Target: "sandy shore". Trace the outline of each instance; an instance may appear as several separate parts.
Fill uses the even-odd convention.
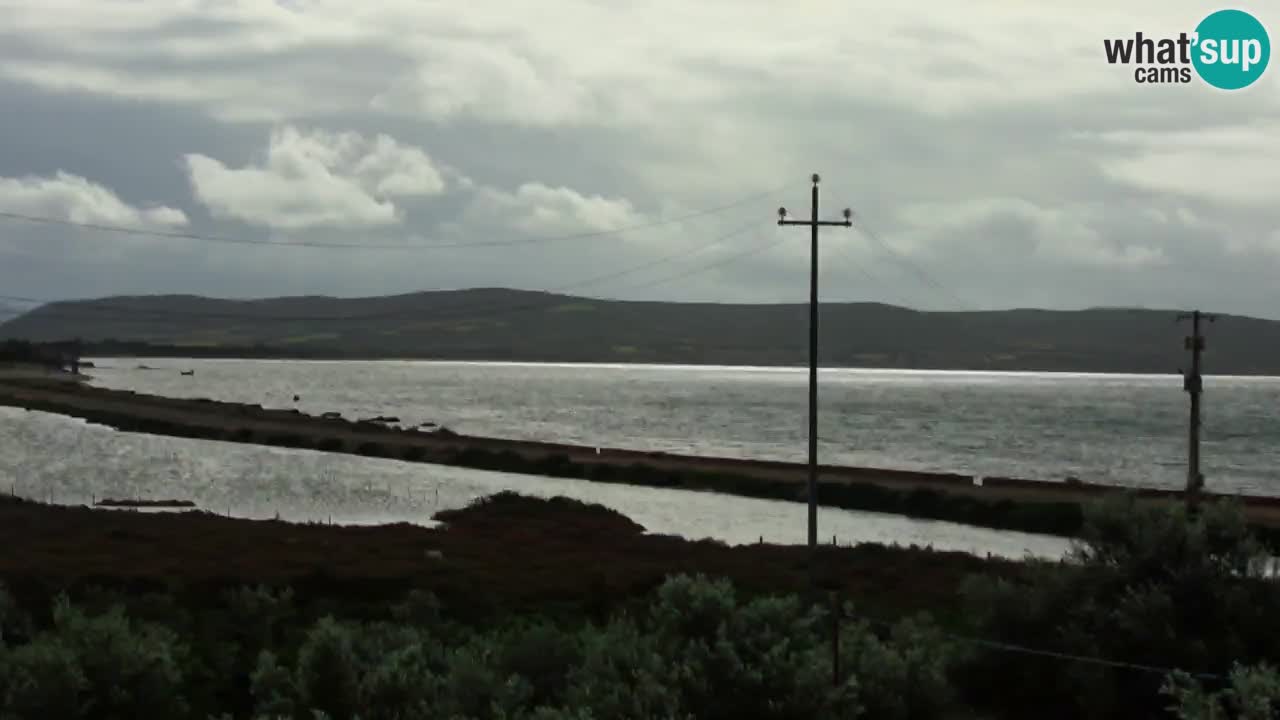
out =
[[[699,476],[697,488],[735,493],[734,483],[722,478],[730,476],[771,483],[773,487],[791,487],[786,499],[804,500],[807,467],[797,463],[656,453],[615,448],[599,448],[401,429],[378,424],[303,415],[295,410],[269,410],[256,405],[170,398],[75,384],[0,379],[0,404],[68,415],[128,431],[312,449],[441,464],[506,469],[467,460],[478,453],[511,458],[513,463],[573,466],[582,472],[572,476],[592,478],[603,468],[633,470],[641,465],[648,473],[693,473]],[[929,473],[863,467],[821,466],[820,481],[824,486],[870,486],[907,493],[924,489],[952,497],[962,496],[989,503],[1079,503],[1116,491],[1116,487],[1083,483],[1061,483],[1004,478],[975,478],[959,474]],[[1252,521],[1280,526],[1280,498],[1245,497],[1244,503]],[[1157,499],[1178,499],[1179,492],[1144,490],[1142,496]],[[521,466],[516,472],[557,475],[561,472],[540,472]]]

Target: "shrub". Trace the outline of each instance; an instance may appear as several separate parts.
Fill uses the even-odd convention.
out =
[[[1224,720],[1229,717],[1244,720],[1269,720],[1280,714],[1280,675],[1271,665],[1263,664],[1252,668],[1236,664],[1230,673],[1228,686],[1216,691],[1209,691],[1184,672],[1171,673],[1160,692],[1174,699],[1174,704],[1170,709],[1182,720]]]
[[[435,716],[441,704],[444,683],[435,670],[433,660],[422,643],[408,645],[387,654],[377,661],[361,680],[360,703],[364,720],[397,720],[401,718]]]
[[[841,669],[857,680],[860,701],[867,717],[888,720],[917,720],[946,717],[956,699],[950,676],[958,657],[955,648],[946,641],[929,619],[906,620],[893,626],[887,638],[878,637],[869,624],[859,622],[841,628]]]
[[[459,716],[473,718],[513,716],[528,708],[528,702],[534,692],[527,681],[516,675],[504,676],[492,661],[498,650],[492,638],[483,636],[475,638],[466,645],[451,652],[448,661],[448,671],[444,681],[446,699],[440,717]]]
[[[275,589],[262,585],[251,587],[242,587],[224,593],[224,601],[230,614],[231,626],[236,635],[249,650],[249,657],[254,657],[259,650],[270,648],[280,639],[282,628],[294,618],[296,613],[293,590],[289,588]]]
[[[569,673],[582,660],[582,649],[578,638],[543,622],[512,631],[500,638],[500,649],[495,660],[500,671],[506,675],[518,675],[529,682],[531,693],[530,701],[534,707],[549,704],[562,696],[567,686]]]
[[[325,616],[311,629],[298,653],[295,682],[302,706],[309,710],[319,710],[336,719],[352,718],[358,707],[358,673],[349,632],[331,617]]]
[[[95,717],[120,718],[145,717],[177,717],[185,713],[186,703],[182,692],[184,678],[181,670],[187,658],[187,653],[170,630],[156,625],[129,622],[122,608],[118,606],[101,615],[90,617],[71,605],[63,596],[55,604],[53,613],[54,629],[43,636],[53,642],[60,643],[76,657],[83,676],[91,714]]]
[[[356,448],[356,453],[363,456],[378,457],[388,457],[388,451],[386,446],[381,443],[372,441],[367,441],[359,444]]]
[[[250,679],[255,711],[259,717],[291,717],[294,712],[296,699],[298,695],[294,679],[288,669],[279,663],[276,656],[270,650],[263,650],[258,656],[256,665]]]
[[[80,664],[77,653],[56,638],[47,636],[0,655],[0,707],[4,708],[3,717],[16,719],[67,720],[83,717],[86,710],[84,692],[90,688]]]
[[[596,718],[617,718],[625,720],[640,720],[650,718],[680,718],[688,715],[681,712],[681,698],[671,683],[670,663],[659,648],[655,635],[641,634],[633,622],[618,620],[601,629],[590,628],[582,632],[582,659],[579,665],[570,671],[564,705],[581,709]]]
[[[9,640],[12,633],[11,628],[11,624],[18,618],[18,608],[14,599],[8,592],[3,583],[0,583],[0,649],[4,648]]]
[[[1038,566],[1024,582],[974,580],[965,591],[969,617],[978,635],[995,640],[1079,655],[1200,672],[1222,672],[1237,660],[1251,662],[1273,657],[1280,619],[1272,610],[1280,606],[1280,585],[1261,580],[1261,547],[1251,536],[1238,507],[1228,503],[1206,505],[1198,516],[1190,518],[1181,506],[1157,505],[1122,496],[1090,507],[1081,539],[1065,563]],[[974,700],[1015,715],[1030,712],[1075,717],[1134,717],[1149,713],[1158,704],[1159,678],[1145,672],[1002,653],[982,653],[965,669],[968,687],[982,689],[982,677],[1002,677],[1001,689],[977,693]]]
[[[674,577],[661,586],[651,614],[658,643],[671,666],[670,684],[681,693],[684,710],[699,718],[809,718],[823,713],[847,716],[857,711],[853,699],[857,680],[832,690],[830,657],[819,631],[824,617],[819,611],[805,608],[797,598],[760,597],[739,606],[730,583],[697,577]]]

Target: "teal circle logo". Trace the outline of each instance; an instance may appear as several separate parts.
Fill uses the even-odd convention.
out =
[[[1197,73],[1208,84],[1221,90],[1238,90],[1253,84],[1263,75],[1271,56],[1269,37],[1262,23],[1249,13],[1239,10],[1229,9],[1215,12],[1203,19],[1196,28],[1196,37],[1192,60]]]

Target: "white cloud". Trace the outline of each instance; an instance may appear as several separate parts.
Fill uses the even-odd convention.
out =
[[[1280,148],[1275,139],[1280,136],[1280,124],[1223,126],[1195,131],[1118,131],[1098,134],[1098,138],[1113,154],[1101,162],[1104,171],[1113,179],[1151,191],[1166,192],[1238,206],[1274,207],[1275,203],[1275,187],[1280,186]]]
[[[295,1],[0,0],[0,76],[11,111],[0,146],[10,175],[66,167],[91,177],[127,177],[136,184],[115,186],[126,197],[150,198],[185,152],[194,197],[215,215],[321,241],[348,242],[354,227],[373,244],[497,241],[608,230],[717,206],[793,179],[793,187],[718,215],[646,231],[573,242],[440,252],[441,262],[407,263],[405,251],[343,253],[185,244],[187,278],[244,293],[286,281],[297,291],[409,291],[419,287],[504,284],[547,288],[652,260],[756,219],[768,227],[779,203],[803,213],[809,172],[822,172],[824,215],[851,204],[893,245],[976,304],[1091,304],[1108,293],[1113,301],[1178,304],[1190,293],[1187,277],[1211,270],[1220,289],[1257,274],[1280,214],[1268,195],[1276,180],[1278,128],[1247,124],[1280,113],[1280,72],[1245,93],[1220,93],[1201,86],[1136,86],[1128,70],[1104,62],[1102,38],[1188,30],[1206,11],[1200,0],[1135,3],[1083,0],[1069,6],[989,0],[918,7],[860,0],[815,0],[805,12],[780,12],[773,0],[501,3]],[[799,237],[775,250],[645,291],[652,297],[717,299],[804,295],[808,245]],[[836,238],[877,274],[887,257],[864,238],[845,232]],[[722,248],[627,278],[676,274],[734,249]],[[937,294],[912,273],[891,288],[916,297]],[[227,236],[264,232],[214,223],[199,231]],[[147,288],[163,274],[136,272],[134,285]],[[354,133],[325,134],[292,128],[349,129]],[[1269,0],[1243,0],[1241,7],[1263,8]],[[284,127],[266,143],[266,126]]]
[[[285,119],[334,110],[388,112],[445,121],[472,119],[536,126],[578,124],[642,126],[690,103],[715,108],[722,100],[766,87],[778,97],[821,94],[847,98],[870,98],[929,113],[958,113],[994,103],[1051,103],[1086,92],[1133,90],[1131,77],[1102,60],[1101,38],[1141,27],[1149,31],[1189,29],[1203,10],[1191,2],[1165,2],[1157,12],[1101,0],[1060,7],[992,0],[933,8],[926,18],[911,5],[888,6],[868,0],[820,4],[811,12],[780,13],[772,0],[664,1],[636,4],[556,0],[553,12],[538,4],[459,4],[445,1],[393,0],[356,6],[336,0],[314,0],[295,6],[246,0],[142,4],[129,0],[98,0],[39,3],[0,2],[9,33],[50,57],[5,57],[0,74],[44,88],[199,104],[220,117]],[[723,83],[725,72],[742,77],[747,83]]]
[[[185,159],[192,189],[197,199],[216,216],[234,218],[258,225],[281,229],[299,229],[323,226],[342,228],[383,226],[401,223],[403,215],[392,199],[438,195],[446,189],[444,179],[429,156],[420,148],[402,145],[384,134],[370,139],[355,132],[335,133],[304,131],[288,125],[272,133],[262,164],[232,169],[216,159],[198,154],[188,154]]]
[[[104,186],[77,175],[60,171],[51,176],[0,177],[0,210],[21,214],[80,223],[102,224],[151,229],[184,226],[189,222],[182,210],[164,206],[140,207],[124,202],[115,192]]]
[[[1093,225],[1098,210],[1088,207],[1046,207],[1018,197],[988,197],[964,202],[909,205],[902,214],[911,229],[906,234],[909,252],[942,256],[960,253],[985,255],[998,264],[1014,258],[1047,264],[1064,263],[1115,269],[1132,269],[1164,264],[1166,259],[1161,248],[1106,237]]]
[[[468,226],[495,224],[532,235],[552,235],[614,230],[643,223],[645,219],[628,200],[607,198],[599,195],[586,195],[569,188],[548,186],[537,182],[523,184],[513,192],[487,187],[479,187],[463,218]]]

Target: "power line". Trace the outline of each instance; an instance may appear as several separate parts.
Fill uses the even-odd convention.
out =
[[[953,640],[1001,651],[1106,667],[1158,674],[1165,676],[1180,669],[1113,660],[1100,657],[1073,654],[1030,647],[998,641],[947,633],[943,633],[943,636]],[[1187,673],[1199,679],[1223,679],[1221,675],[1209,673]]]
[[[937,635],[953,641],[982,647],[992,650],[1111,668],[1128,670],[1165,676],[1182,669],[1109,659],[1102,657],[1062,652],[973,636],[940,631]],[[852,614],[851,619],[859,619],[886,629],[893,629],[895,624],[887,620],[864,615]],[[1224,675],[1202,672],[1190,672],[1191,677],[1206,680],[1224,680]],[[840,610],[842,616],[846,611]]]
[[[977,306],[967,301],[943,285],[922,267],[907,256],[895,249],[881,238],[879,234],[867,224],[859,212],[854,214],[854,227],[890,255],[901,265],[909,270],[928,286],[948,296],[964,309],[969,310],[978,310]]]
[[[790,185],[789,183],[720,205],[695,211],[674,217],[615,228],[554,236],[528,237],[514,240],[448,243],[344,243],[300,240],[296,241],[257,240],[179,231],[158,230],[91,222],[85,222],[38,216],[0,210],[0,219],[71,227],[118,234],[252,246],[295,247],[365,250],[416,250],[505,247],[594,238],[676,224],[727,210],[774,195]]]
[[[901,295],[888,289],[888,284],[882,279],[875,275],[857,259],[846,245],[838,241],[832,244],[823,245],[826,247],[833,247],[844,262],[845,266],[851,268],[869,282],[892,295],[901,302],[900,308],[912,309],[914,304],[906,295]],[[831,263],[825,267],[830,268]]]
[[[213,319],[296,322],[315,321],[360,321],[417,315],[421,311],[410,308],[402,310],[358,314],[287,316],[241,312],[205,312],[183,311],[160,308],[139,308],[126,305],[84,300],[76,301],[44,299],[19,296],[0,295],[0,299],[26,303],[50,303],[95,302],[91,305],[54,307],[44,312],[52,314],[74,315],[80,313],[118,312],[124,314]],[[553,294],[590,286],[646,270],[671,261],[703,252],[756,228],[757,223],[751,222],[717,237],[710,242],[620,270],[543,290],[531,291]],[[426,315],[425,320],[463,316],[475,317],[474,311],[484,312],[496,309],[499,315],[511,310],[519,311],[544,307],[547,303],[533,304],[471,307],[453,306],[441,309],[461,311],[449,314],[436,313]],[[644,287],[660,284],[710,270],[747,255],[761,251],[768,247],[754,247],[716,262],[639,286]],[[438,288],[422,292],[462,292],[462,288]],[[216,300],[222,302],[249,304],[260,301],[247,300]]]
[[[741,251],[724,257],[712,263],[696,267],[680,273],[636,285],[622,287],[621,289],[632,290],[645,289],[694,275],[720,268],[750,256],[755,255],[782,244],[786,239],[780,237],[759,245],[753,246]]]

